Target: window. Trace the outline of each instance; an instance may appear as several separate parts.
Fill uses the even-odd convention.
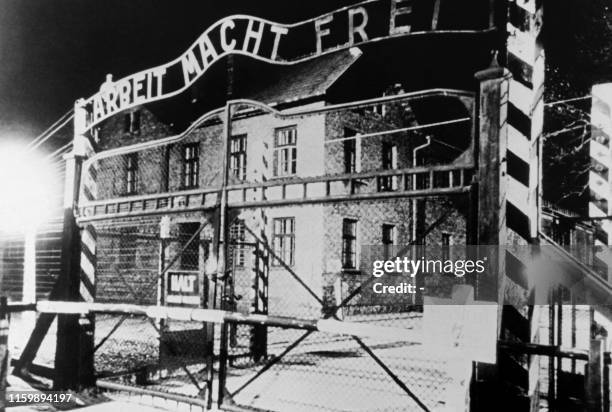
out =
[[[357,220],[351,219],[343,219],[342,232],[342,265],[343,269],[357,269]]]
[[[286,264],[290,266],[294,266],[295,238],[295,218],[277,218],[273,220],[273,237],[274,253]],[[274,259],[274,265],[279,266],[281,263]]]
[[[137,184],[138,162],[138,156],[136,152],[131,154],[127,155],[126,164],[126,194],[130,195],[136,193]]]
[[[199,270],[200,240],[201,239],[197,238],[189,243],[187,243],[200,228],[200,223],[198,222],[179,223],[179,245],[178,250],[184,250],[180,257],[179,268],[183,270]]]
[[[126,113],[124,119],[124,132],[129,133],[135,133],[140,131],[141,122],[140,121],[140,111],[131,111],[133,112]]]
[[[361,155],[360,150],[360,140],[356,138],[355,139],[345,140],[343,141],[344,147],[344,157],[345,173],[356,173],[361,171],[360,159]],[[357,132],[348,128],[344,128],[344,138],[354,137],[358,135]]]
[[[199,166],[199,148],[197,143],[190,144],[183,145],[183,158],[182,181],[182,185],[184,189],[195,188],[198,186]]]
[[[384,259],[389,259],[393,257],[393,248],[396,243],[396,230],[394,225],[383,224],[382,229],[382,239]]]
[[[452,235],[449,233],[442,233],[441,237],[442,247],[442,259],[447,261],[450,257],[450,248],[452,244]]]
[[[246,232],[244,220],[239,219],[234,222],[230,227],[230,251],[229,255],[232,260],[232,265],[238,267],[246,267],[247,251],[244,244],[245,240],[245,234]]]
[[[397,169],[398,165],[397,156],[397,145],[392,143],[384,142],[382,148],[382,170],[390,170]],[[378,178],[378,191],[385,192],[394,191],[398,189],[398,176],[383,176]]]
[[[242,181],[246,179],[246,135],[240,135],[238,136],[232,136],[230,140],[230,160],[229,158],[230,175]]]
[[[274,166],[274,176],[288,176],[296,174],[297,158],[297,130],[295,126],[286,128],[277,129],[275,133]]]

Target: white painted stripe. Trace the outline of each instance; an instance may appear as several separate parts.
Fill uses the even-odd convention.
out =
[[[92,263],[86,257],[84,253],[81,253],[81,269],[83,273],[87,276],[92,283],[96,282],[95,281],[95,269]]]
[[[531,142],[521,133],[509,124],[508,131],[508,150],[512,152],[517,156],[525,161],[529,163],[530,155]]]
[[[535,0],[514,0],[514,3],[531,14],[535,14],[536,12],[536,4]]]
[[[593,203],[589,203],[589,216],[592,217],[603,217],[607,216],[608,215]]]
[[[590,157],[591,157],[609,168],[611,154],[609,148],[595,140],[590,140]]]
[[[507,28],[509,36],[508,39],[508,51],[510,52],[523,61],[533,67],[535,63],[537,53],[534,38],[530,33],[521,31],[510,23],[508,23]]]
[[[529,203],[529,189],[524,185],[512,177],[513,176],[508,175],[507,200],[515,206],[524,213],[529,216],[529,210],[531,210]]]
[[[533,74],[532,81],[533,87],[536,91],[544,86],[545,82],[545,58],[543,50],[540,50],[537,55],[535,61],[533,65]]]
[[[88,248],[89,252],[93,255],[95,255],[96,249],[96,241],[90,232],[86,227],[81,233],[81,239],[83,244]]]
[[[510,86],[509,101],[522,112],[529,117],[531,116],[532,102],[533,98],[533,91],[521,83],[514,79],[511,79]]]
[[[88,302],[94,302],[94,298],[92,294],[87,289],[83,283],[81,283],[79,289],[80,295],[83,301]]]
[[[610,199],[610,190],[608,182],[592,171],[589,171],[589,188],[595,192],[600,198],[606,199]]]
[[[544,99],[540,98],[538,101],[534,102],[534,104],[531,118],[532,124],[531,122],[532,141],[536,141],[535,137],[539,136],[543,132],[544,112]]]

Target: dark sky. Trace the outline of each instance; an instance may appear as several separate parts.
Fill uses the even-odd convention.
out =
[[[313,16],[356,2],[347,0],[318,0],[298,1],[274,0],[95,0],[0,0],[0,137],[12,135],[33,138],[71,108],[76,98],[89,96],[98,89],[106,73],[112,73],[115,79],[142,69],[165,63],[184,51],[211,23],[228,14],[243,13],[269,18],[279,22],[290,22]]]
[[[0,0],[0,137],[19,136],[32,139],[72,107],[76,98],[89,96],[97,90],[104,79],[106,73],[112,73],[116,79],[137,71],[164,63],[178,56],[213,22],[228,14],[241,13],[267,18],[278,22],[289,23],[318,15],[358,1],[351,0],[100,0]],[[554,17],[553,13],[574,16],[577,11],[558,6],[562,4],[582,4],[582,0],[551,0],[547,9],[547,25],[556,19],[561,32],[568,32],[568,22]],[[570,30],[588,26],[577,21]],[[555,44],[567,44],[566,40],[559,43],[555,34],[550,37]],[[457,0],[442,0],[448,4],[460,5]],[[461,0],[471,5],[477,0]],[[609,0],[592,0],[598,4]],[[573,60],[564,55],[566,61]]]

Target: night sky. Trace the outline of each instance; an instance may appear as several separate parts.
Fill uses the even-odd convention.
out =
[[[310,0],[306,1],[274,0],[84,0],[0,0],[0,138],[9,136],[32,139],[72,107],[76,98],[89,96],[97,90],[108,72],[117,79],[131,73],[169,61],[184,51],[211,23],[228,14],[245,13],[285,23],[293,22],[318,15],[357,2],[353,0]],[[547,22],[553,18],[549,12]]]
[[[221,1],[199,0],[74,0],[0,0],[0,138],[8,136],[30,139],[36,136],[72,107],[76,98],[89,96],[97,91],[107,73],[112,73],[116,79],[128,74],[169,61],[184,51],[211,23],[228,14],[243,13],[269,18],[275,21],[288,23],[317,15],[356,2],[344,0],[318,0],[300,1],[266,0],[249,1],[241,0]]]

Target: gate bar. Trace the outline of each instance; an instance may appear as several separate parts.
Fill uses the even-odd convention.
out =
[[[36,304],[36,310],[41,313],[60,314],[116,313],[145,316],[152,318],[161,318],[188,321],[209,322],[221,324],[228,323],[236,323],[305,330],[365,337],[372,337],[391,338],[406,341],[416,342],[420,341],[414,331],[409,329],[374,325],[364,323],[343,321],[328,319],[307,319],[255,314],[245,315],[240,313],[211,309],[197,309],[161,306],[149,306],[129,304],[110,304],[60,301],[41,301]]]

